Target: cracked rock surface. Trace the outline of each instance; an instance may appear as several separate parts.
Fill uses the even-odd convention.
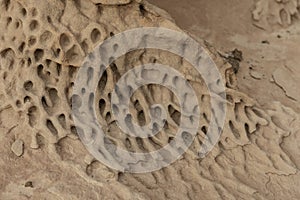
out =
[[[196,199],[300,199],[299,151],[300,126],[296,103],[285,103],[281,97],[264,105],[265,98],[257,98],[239,85],[240,77],[248,58],[244,53],[239,72],[210,44],[193,35],[209,52],[226,83],[227,102],[227,115],[220,141],[206,157],[199,159],[198,152],[206,133],[212,112],[209,108],[210,98],[206,86],[201,77],[188,62],[171,53],[152,49],[133,51],[117,59],[106,71],[99,83],[95,95],[98,121],[105,127],[104,133],[117,145],[131,152],[146,152],[160,148],[171,140],[180,122],[180,107],[173,93],[158,85],[142,86],[130,99],[130,110],[135,121],[142,125],[149,123],[148,111],[151,105],[159,103],[167,110],[167,125],[163,131],[150,139],[132,138],[122,132],[118,127],[112,114],[110,102],[111,91],[118,80],[130,69],[141,64],[155,62],[171,66],[182,74],[195,89],[201,111],[200,126],[195,139],[187,152],[171,165],[158,171],[141,174],[123,173],[110,169],[92,157],[81,142],[71,117],[71,106],[72,88],[79,68],[83,60],[100,42],[113,35],[134,27],[163,27],[183,32],[175,23],[168,13],[144,1],[63,0],[42,1],[0,0],[0,25],[1,29],[0,38],[0,130],[0,199]],[[299,100],[299,94],[293,90],[296,85],[285,83],[285,77],[289,76],[296,81],[300,79],[297,73],[298,68],[288,68],[283,71],[272,71],[274,81],[293,99]],[[292,4],[287,4],[289,10],[293,11]],[[256,16],[257,20],[265,18]]]

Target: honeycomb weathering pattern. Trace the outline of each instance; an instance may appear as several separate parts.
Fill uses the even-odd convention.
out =
[[[135,66],[150,63],[158,63],[171,66],[182,74],[196,91],[200,109],[200,127],[193,143],[187,152],[177,161],[171,165],[158,171],[144,174],[136,174],[120,173],[110,169],[91,158],[77,137],[77,132],[71,117],[71,106],[72,90],[76,75],[83,59],[102,41],[111,36],[126,30],[143,26],[152,27],[164,27],[178,31],[182,31],[177,27],[166,13],[143,1],[129,1],[123,4],[108,5],[103,1],[73,1],[1,0],[0,25],[1,29],[0,44],[1,109],[1,128],[6,134],[0,139],[5,153],[9,143],[16,138],[24,140],[24,155],[19,162],[26,162],[25,170],[11,160],[10,154],[1,154],[1,199],[31,198],[36,199],[55,199],[59,198],[72,199],[218,199],[270,199],[277,198],[296,199],[300,195],[298,190],[299,180],[298,171],[300,163],[296,149],[290,148],[299,137],[299,118],[296,113],[280,104],[270,104],[271,110],[262,110],[254,100],[236,90],[235,77],[230,65],[224,61],[212,47],[199,40],[209,51],[226,83],[227,103],[227,115],[221,139],[211,153],[204,158],[199,158],[198,151],[207,132],[211,115],[209,94],[202,78],[186,61],[172,53],[150,49],[131,52],[120,58],[107,69],[99,82],[95,103],[99,108],[96,113],[99,121],[104,127],[105,133],[113,143],[120,147],[133,152],[147,152],[158,149],[173,139],[180,122],[180,107],[175,95],[165,88],[155,85],[144,86],[135,92],[130,101],[130,112],[137,123],[141,125],[149,124],[150,120],[148,113],[149,105],[160,103],[168,110],[166,123],[163,130],[151,139],[131,138],[119,130],[113,117],[110,104],[111,92],[120,77]],[[21,187],[21,181],[32,179],[37,187],[29,189]],[[17,178],[14,173],[21,173]],[[14,123],[6,119],[13,119]]]
[[[217,68],[207,52],[194,40],[187,35],[170,29],[156,27],[141,27],[143,28],[132,29],[121,33],[106,40],[90,54],[88,55],[78,73],[73,91],[75,98],[73,99],[72,108],[74,115],[74,121],[78,130],[83,133],[79,136],[90,152],[100,161],[111,167],[120,171],[127,171],[137,173],[143,173],[158,170],[167,166],[178,159],[187,149],[191,144],[199,128],[199,120],[200,116],[197,96],[191,85],[188,82],[180,73],[170,67],[156,63],[154,64],[145,64],[135,68],[124,74],[116,84],[110,99],[113,117],[121,130],[133,137],[146,139],[154,136],[163,128],[164,124],[168,122],[166,115],[162,116],[162,112],[168,109],[163,106],[151,105],[148,107],[150,115],[150,126],[143,127],[138,126],[132,122],[132,117],[129,111],[129,106],[130,98],[138,88],[144,85],[154,84],[166,87],[173,92],[179,102],[180,108],[180,121],[176,135],[173,140],[162,148],[154,152],[142,153],[127,152],[108,141],[110,140],[103,133],[103,129],[97,121],[96,113],[94,103],[95,91],[99,82],[107,66],[110,66],[118,58],[132,51],[137,50],[153,49],[173,53],[190,63],[202,77],[209,93],[212,113],[205,140],[202,141],[201,149],[198,149],[203,158],[217,143],[225,120],[226,106],[226,100],[225,87],[221,76]],[[156,93],[157,97],[162,93]]]
[[[294,18],[299,17],[299,13],[298,11],[300,7],[300,1],[298,0],[258,0],[255,4],[255,8],[252,13],[254,22],[255,25],[261,28],[269,30],[272,29],[276,28],[276,25],[284,26],[288,26],[292,24]]]

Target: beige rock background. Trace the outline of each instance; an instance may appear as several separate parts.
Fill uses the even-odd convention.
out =
[[[0,199],[261,199],[299,199],[300,136],[299,109],[299,65],[299,39],[300,23],[297,17],[299,1],[285,1],[265,0],[254,1],[220,0],[201,1],[190,0],[182,1],[172,0],[150,1],[168,11],[170,15],[164,11],[144,1],[59,0],[47,1],[27,0],[1,0],[0,25],[0,74],[1,82],[0,101],[0,144]],[[192,86],[196,88],[203,118],[195,141],[188,151],[175,163],[158,171],[144,174],[133,174],[118,172],[110,169],[93,159],[79,140],[71,118],[70,102],[73,82],[83,59],[100,42],[112,35],[134,27],[159,26],[181,31],[179,27],[189,32],[204,46],[209,50],[227,84],[227,91],[228,110],[225,127],[220,141],[206,158],[199,158],[197,151],[206,132],[211,112],[207,108],[209,104],[209,97],[201,77],[192,72],[190,65],[170,53],[152,50],[136,51],[121,58],[107,70],[107,76],[99,82],[99,90],[96,96],[99,107],[98,119],[106,128],[105,133],[117,144],[131,151],[145,151],[158,148],[169,141],[178,126],[179,108],[171,93],[163,88],[156,86],[146,87],[137,92],[132,99],[132,109],[138,123],[148,123],[147,112],[149,105],[159,102],[165,106],[169,113],[168,126],[164,131],[152,140],[147,139],[141,140],[129,138],[118,129],[110,112],[109,97],[113,86],[121,75],[128,70],[125,66],[156,61],[163,64],[169,64],[184,74]],[[231,53],[235,48],[243,52],[243,59],[237,57],[238,51]],[[175,25],[173,18],[179,26]]]

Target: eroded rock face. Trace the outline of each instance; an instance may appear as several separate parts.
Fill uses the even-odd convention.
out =
[[[196,92],[201,112],[200,125],[196,138],[189,150],[175,163],[158,171],[142,174],[131,174],[114,171],[92,158],[79,140],[75,126],[71,118],[71,107],[72,89],[78,70],[83,60],[100,42],[113,35],[129,29],[144,26],[153,27],[157,26],[182,31],[170,20],[168,15],[145,2],[135,1],[110,1],[109,5],[103,1],[39,1],[35,0],[23,1],[1,0],[1,30],[7,30],[1,32],[0,58],[1,96],[1,131],[7,133],[0,137],[3,151],[1,153],[1,199],[13,199],[25,197],[36,199],[48,198],[93,199],[214,199],[222,198],[229,199],[273,199],[279,182],[284,179],[287,187],[289,178],[295,182],[292,187],[279,193],[289,199],[295,198],[300,195],[296,187],[299,183],[298,173],[299,161],[295,155],[299,149],[296,144],[286,138],[291,135],[297,138],[295,130],[299,130],[299,116],[289,109],[279,104],[274,104],[272,110],[262,110],[254,100],[236,90],[236,82],[232,66],[224,61],[212,47],[199,41],[210,53],[217,65],[226,84],[227,100],[227,115],[222,137],[211,153],[206,158],[200,158],[198,152],[207,131],[212,112],[209,108],[210,98],[202,78],[187,62],[171,53],[152,49],[133,51],[120,58],[109,67],[99,83],[94,103],[99,107],[97,114],[98,120],[105,128],[105,134],[117,145],[129,151],[138,152],[146,152],[160,148],[171,140],[180,122],[180,107],[174,95],[167,89],[157,85],[144,86],[132,96],[130,108],[135,120],[141,125],[149,123],[149,106],[158,103],[162,104],[168,112],[167,125],[161,133],[151,139],[131,138],[119,129],[112,114],[110,102],[111,93],[116,82],[130,69],[144,63],[159,63],[171,66],[185,76]],[[16,137],[24,142],[24,154],[19,160],[15,160],[9,148]],[[24,187],[27,181],[32,182],[32,187]],[[294,146],[284,145],[285,141]]]
[[[298,0],[260,0],[256,2],[255,8],[252,13],[253,14],[253,18],[256,22],[254,24],[261,28],[267,29],[268,30],[273,29],[278,25],[284,26],[288,26],[292,24],[293,18],[298,17],[299,17],[299,10],[300,4]]]

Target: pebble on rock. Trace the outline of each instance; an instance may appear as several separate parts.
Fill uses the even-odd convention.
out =
[[[12,144],[11,149],[14,154],[19,157],[23,155],[24,147],[24,142],[22,140],[18,139]]]

